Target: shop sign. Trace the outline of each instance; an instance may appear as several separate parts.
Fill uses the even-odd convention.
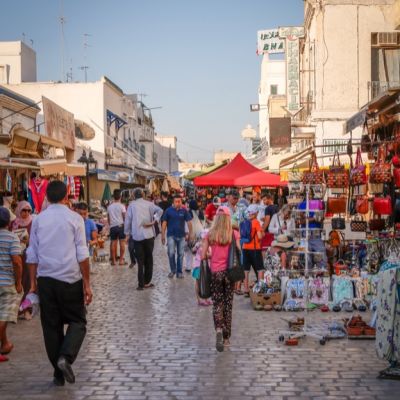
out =
[[[46,97],[42,96],[43,111],[45,120],[45,130],[47,136],[63,143],[66,148],[70,150],[75,150],[75,134],[74,115]]]
[[[270,148],[291,148],[291,118],[269,118],[269,122]]]
[[[257,32],[257,39],[258,37],[257,46],[257,55],[269,53],[270,54],[285,53],[285,40],[280,38],[278,29],[272,29],[270,30],[261,30]]]
[[[133,172],[123,171],[114,171],[99,169],[97,169],[97,179],[101,181],[123,182],[128,183],[134,183],[134,174]]]
[[[284,27],[279,29],[279,37],[286,40],[286,82],[287,86],[286,90],[287,98],[287,103],[286,110],[294,117],[302,108],[300,100],[300,65],[299,61],[300,51],[299,39],[304,36],[304,27]]]

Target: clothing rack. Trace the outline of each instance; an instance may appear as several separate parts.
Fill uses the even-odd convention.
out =
[[[301,330],[297,332],[291,331],[279,331],[279,341],[283,342],[286,337],[290,339],[299,339],[305,337],[311,337],[318,340],[321,345],[324,345],[329,338],[326,330],[319,329],[314,326],[308,324],[308,306],[309,300],[308,279],[312,271],[309,267],[309,255],[314,254],[322,254],[319,252],[313,252],[308,250],[308,242],[311,230],[322,230],[309,227],[309,216],[310,212],[314,212],[317,210],[309,210],[309,203],[310,187],[314,185],[305,184],[306,202],[306,208],[301,210],[293,210],[296,212],[301,212],[306,214],[306,224],[305,228],[295,228],[305,233],[305,238],[302,237],[305,243],[304,251],[298,251],[297,253],[305,254],[304,283],[304,299],[305,303],[304,318],[304,324]]]

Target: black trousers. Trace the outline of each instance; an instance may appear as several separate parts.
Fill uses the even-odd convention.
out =
[[[83,342],[86,332],[86,312],[84,304],[83,285],[82,280],[75,283],[71,284],[47,277],[40,277],[38,280],[38,286],[41,316],[41,320],[46,351],[49,359],[54,368],[54,377],[60,377],[64,376],[57,366],[57,361],[60,356],[64,356],[66,360],[72,364],[76,358]],[[68,325],[66,332],[64,334],[64,325]]]
[[[129,237],[128,244],[128,249],[130,257],[131,263],[131,264],[135,264],[136,262],[136,258],[134,245],[134,241],[132,237]]]
[[[135,255],[137,261],[138,267],[138,286],[143,287],[151,282],[153,273],[153,256],[154,242],[154,238],[151,238],[140,241],[134,241],[134,245]]]

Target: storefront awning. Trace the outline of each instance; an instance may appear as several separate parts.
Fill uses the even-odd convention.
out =
[[[68,176],[85,176],[86,174],[86,168],[84,165],[78,164],[66,164],[65,170],[65,174]]]
[[[159,170],[147,168],[135,165],[135,173],[144,177],[165,177],[167,174],[164,172]]]
[[[355,114],[345,122],[344,126],[344,130],[343,134],[345,135],[358,127],[363,125],[365,121],[367,111],[367,107],[363,107],[360,111]]]
[[[31,165],[7,160],[0,160],[0,169],[10,169],[15,168],[24,169],[37,170],[41,169],[39,167],[35,165]]]
[[[59,160],[54,160],[38,161],[38,166],[40,167],[40,171],[42,176],[47,176],[66,173],[65,172],[66,168],[66,160],[64,159],[57,159]]]
[[[65,147],[63,143],[59,141],[43,135],[40,135],[40,140],[41,144],[43,144],[58,148],[63,148]]]
[[[36,133],[28,131],[19,124],[13,128],[11,132],[12,138],[8,146],[11,148],[11,155],[27,155],[33,157],[39,158],[38,148],[40,139],[40,135]]]

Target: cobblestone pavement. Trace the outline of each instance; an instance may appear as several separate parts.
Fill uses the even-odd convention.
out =
[[[290,317],[289,313],[263,312],[253,311],[247,298],[235,298],[232,345],[225,353],[217,353],[210,309],[197,307],[194,300],[193,283],[189,276],[180,281],[168,279],[165,251],[156,242],[155,279],[156,288],[140,292],[136,291],[136,271],[99,264],[96,274],[92,274],[95,299],[89,310],[88,334],[79,357],[74,366],[77,379],[76,384],[58,388],[51,385],[52,371],[45,354],[39,320],[25,321],[11,327],[9,332],[15,346],[9,362],[0,364],[0,400],[19,399],[105,399],[236,399],[400,399],[400,382],[376,380],[377,372],[387,365],[376,358],[373,341],[352,341],[344,340],[330,341],[324,347],[311,338],[301,341],[299,347],[287,347],[278,342],[277,330],[287,328],[281,317]],[[328,318],[326,314],[317,311],[309,315],[313,319]]]

